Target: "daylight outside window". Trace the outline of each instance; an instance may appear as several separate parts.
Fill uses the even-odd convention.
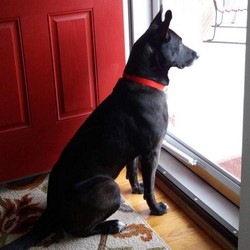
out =
[[[242,1],[234,0],[229,1],[217,0],[212,1],[192,0],[188,1],[182,0],[163,0],[164,8],[173,10],[173,19],[171,23],[171,28],[181,35],[184,43],[199,53],[200,57],[190,68],[170,70],[170,83],[167,93],[167,100],[169,108],[169,121],[168,134],[178,143],[194,152],[211,165],[219,170],[240,185],[241,173],[241,157],[242,135],[243,111],[244,78],[245,74],[245,49],[247,14],[247,0]]]
[[[243,117],[243,104],[245,69],[245,62],[247,10],[247,0],[158,0],[145,1],[143,5],[137,0],[128,1],[131,11],[130,15],[131,29],[128,36],[132,44],[136,41],[149,25],[152,17],[156,15],[162,2],[164,9],[163,14],[168,9],[172,10],[173,16],[169,27],[182,37],[184,44],[197,51],[200,56],[191,67],[183,69],[171,68],[169,72],[170,83],[167,90],[167,100],[169,111],[169,127],[162,147],[186,164],[186,166],[239,206],[240,200],[242,131]]]

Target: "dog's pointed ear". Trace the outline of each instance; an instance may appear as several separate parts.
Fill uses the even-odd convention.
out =
[[[172,14],[171,10],[168,10],[165,14],[165,18],[161,25],[160,24],[159,30],[160,28],[160,33],[161,37],[166,37],[168,32],[170,23],[172,18]]]
[[[161,4],[159,12],[157,14],[151,23],[149,27],[149,30],[153,30],[159,27],[162,23],[162,16],[163,8],[162,4]]]

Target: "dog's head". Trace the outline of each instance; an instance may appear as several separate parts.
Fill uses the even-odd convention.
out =
[[[199,58],[198,57],[197,53],[183,44],[182,39],[173,31],[169,27],[172,17],[172,13],[169,9],[165,14],[165,18],[162,22],[162,6],[159,12],[154,19],[147,30],[136,42],[133,47],[126,67],[125,72],[129,74],[133,74],[151,79],[160,82],[165,85],[169,84],[168,72],[171,67],[177,67],[181,69],[191,65],[195,59]]]

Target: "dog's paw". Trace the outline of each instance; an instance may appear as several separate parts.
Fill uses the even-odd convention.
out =
[[[122,232],[126,227],[126,224],[119,220],[114,220],[112,224],[112,227],[110,229],[110,234],[114,234]]]
[[[143,194],[144,192],[144,188],[143,183],[140,183],[139,186],[133,187],[132,192],[134,194]]]
[[[162,215],[166,213],[167,213],[167,212],[169,208],[167,204],[161,202],[159,203],[155,206],[155,207],[151,209],[151,214],[154,215]]]

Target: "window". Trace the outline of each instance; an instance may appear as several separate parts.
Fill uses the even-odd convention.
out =
[[[227,10],[222,16],[221,10],[223,1],[209,1],[195,0],[190,1],[180,0],[163,0],[164,9],[171,9],[173,13],[173,19],[170,27],[182,36],[184,43],[199,53],[200,57],[191,67],[180,70],[175,68],[170,70],[170,83],[168,90],[169,122],[168,132],[163,147],[179,158],[195,172],[200,175],[217,188],[239,206],[239,200],[241,172],[241,157],[243,110],[244,79],[245,71],[245,50],[247,11],[247,1],[224,1],[234,3],[223,8]],[[240,2],[242,5],[234,5]]]

